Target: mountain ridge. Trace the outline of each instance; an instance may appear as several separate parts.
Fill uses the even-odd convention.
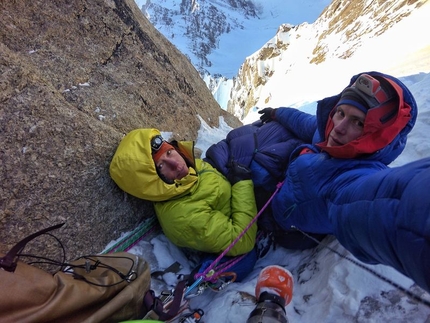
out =
[[[214,0],[188,2],[177,0],[152,1],[148,0],[135,0],[143,13],[160,32],[176,46],[183,53],[189,58],[201,75],[210,74],[213,78],[222,76],[230,78],[235,76],[244,58],[259,49],[262,44],[273,36],[281,23],[297,24],[310,19],[314,20],[321,12],[324,7],[329,4],[330,0],[301,1],[300,6],[294,0],[272,0],[268,2],[260,0],[228,0],[224,1]],[[257,29],[262,41],[256,40],[253,30]],[[226,67],[226,54],[228,57],[227,61],[235,60],[233,65]],[[306,12],[298,14],[299,8],[306,8]]]
[[[217,55],[221,57],[227,62],[230,58],[230,51],[223,52],[220,45],[230,36],[220,33],[221,28],[213,27],[219,32],[216,37],[208,39],[206,43],[200,38],[202,52],[195,54],[199,57],[196,61],[193,56],[199,48],[195,46],[188,48],[183,45],[184,39],[178,39],[177,33],[173,38],[163,31],[162,19],[154,17],[149,7],[142,8],[143,12],[150,17],[150,21],[171,41],[186,55],[204,78],[207,85],[222,108],[233,114],[243,121],[254,106],[272,103],[275,95],[267,86],[275,74],[276,67],[283,65],[284,72],[288,84],[296,82],[288,81],[288,77],[301,78],[297,76],[299,67],[305,70],[309,69],[309,65],[321,65],[331,60],[347,61],[354,57],[357,51],[362,50],[363,44],[376,39],[397,25],[414,11],[419,10],[428,0],[365,1],[353,2],[334,0],[326,6],[323,2],[319,3],[321,10],[318,18],[312,23],[304,22],[294,25],[287,22],[278,25],[277,31],[254,52],[244,58],[237,72],[231,78],[222,73],[207,75],[208,71],[215,68],[212,64],[211,58]],[[252,2],[257,16],[268,11],[265,2],[255,6],[256,1],[239,1],[243,7]],[[192,13],[196,17],[203,12],[207,7],[201,6]],[[250,42],[259,41],[257,35],[263,28],[254,31],[254,35]],[[165,13],[168,17],[167,3],[175,3],[179,1],[171,0],[162,2],[166,9]],[[238,26],[244,28],[246,20],[243,18]],[[196,34],[199,29],[190,24],[189,28],[193,29]],[[220,1],[205,1],[209,6]],[[232,53],[236,50],[233,42],[230,47]],[[184,10],[181,14],[190,15],[190,11]],[[299,100],[298,95],[294,94],[290,97]],[[242,30],[243,33],[249,35],[251,31]],[[303,9],[307,3],[301,3]],[[218,70],[227,70],[220,66]],[[238,39],[237,44],[243,44]],[[241,7],[242,13],[246,9]],[[228,17],[232,17],[231,10]],[[290,65],[285,68],[286,62]],[[196,1],[192,2],[197,5]]]

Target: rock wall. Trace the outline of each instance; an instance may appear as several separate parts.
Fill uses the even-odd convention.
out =
[[[153,127],[174,133],[176,139],[195,140],[200,126],[198,114],[210,125],[216,127],[221,114],[232,127],[240,125],[238,120],[220,108],[190,62],[148,22],[132,0],[68,0],[34,1],[0,0],[0,248],[0,252],[5,252],[18,241],[30,234],[54,224],[66,222],[55,234],[64,244],[69,259],[84,254],[100,252],[108,242],[119,237],[120,233],[132,229],[143,219],[153,215],[152,203],[139,200],[122,192],[109,177],[108,166],[117,146],[124,134],[136,128]],[[36,243],[31,249],[36,252],[45,251],[48,255],[55,246],[48,243]]]

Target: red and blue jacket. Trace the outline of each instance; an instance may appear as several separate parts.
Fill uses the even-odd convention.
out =
[[[395,168],[387,167],[391,162],[400,155],[406,144],[407,135],[413,128],[417,115],[417,105],[411,93],[401,81],[393,77],[375,72],[371,72],[366,74],[383,76],[396,84],[396,89],[400,97],[397,113],[385,130],[378,132],[377,137],[365,128],[363,135],[349,146],[347,156],[325,149],[324,141],[330,128],[330,114],[341,94],[318,101],[316,117],[290,108],[276,109],[276,120],[299,138],[312,143],[297,148],[291,157],[283,186],[272,202],[273,215],[277,223],[285,230],[291,230],[293,226],[305,232],[334,235],[344,247],[364,263],[389,265],[413,280],[425,290],[430,291],[430,202],[428,191],[430,180],[430,157]],[[368,111],[365,122],[379,122],[382,118],[381,113]],[[299,154],[306,148],[315,153]],[[355,75],[351,80],[351,85],[359,75]],[[368,149],[377,149],[372,152]]]

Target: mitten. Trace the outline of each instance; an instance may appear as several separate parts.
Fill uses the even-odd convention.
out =
[[[265,108],[258,112],[260,115],[261,113],[260,120],[264,123],[265,123],[269,122],[276,119],[275,118],[276,109],[272,108],[268,107],[270,108]]]
[[[227,176],[228,180],[230,181],[231,185],[233,185],[240,181],[244,180],[248,180],[252,178],[252,173],[250,169],[245,166],[233,161],[231,164],[229,172]]]

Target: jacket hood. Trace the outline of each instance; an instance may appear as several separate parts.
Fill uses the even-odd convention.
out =
[[[397,94],[397,99],[393,110],[393,105],[377,107],[368,111],[365,119],[363,133],[360,137],[343,146],[331,147],[326,147],[328,135],[333,128],[332,116],[334,112],[334,108],[340,99],[341,93],[332,97],[326,98],[318,102],[317,111],[318,135],[314,140],[319,148],[335,158],[358,158],[380,161],[387,165],[397,158],[405,148],[407,139],[407,135],[412,129],[415,123],[418,112],[416,102],[408,88],[398,79],[388,75],[373,71],[364,73],[370,75],[382,81],[387,82],[393,87]],[[352,77],[348,87],[352,85],[363,72]],[[396,113],[393,117],[393,111]]]
[[[194,146],[193,142],[187,141],[175,142],[174,146],[191,164],[188,175],[172,184],[168,184],[159,177],[152,156],[150,141],[154,136],[161,135],[157,129],[136,129],[127,134],[120,143],[114,155],[109,168],[110,175],[115,182],[121,189],[135,197],[156,202],[168,200],[186,193],[197,183],[198,177],[195,168],[195,163],[193,155]]]

